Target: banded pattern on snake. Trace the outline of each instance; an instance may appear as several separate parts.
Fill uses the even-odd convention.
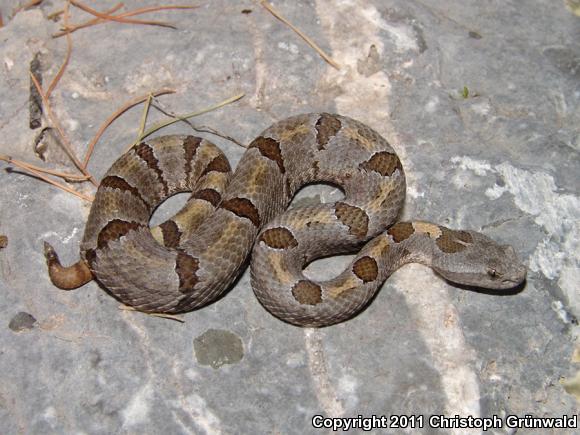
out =
[[[138,310],[153,313],[183,313],[211,303],[224,293],[243,269],[251,253],[251,281],[256,295],[264,307],[280,319],[296,325],[320,327],[344,321],[360,311],[395,270],[406,263],[417,262],[425,264],[450,281],[465,285],[497,289],[513,288],[525,280],[526,270],[510,246],[499,245],[481,233],[470,231],[457,231],[432,223],[420,221],[394,223],[405,199],[405,178],[401,162],[387,141],[366,125],[341,115],[312,113],[290,117],[271,126],[250,144],[233,174],[225,155],[207,140],[191,136],[163,136],[136,145],[114,163],[101,182],[91,209],[81,246],[81,260],[73,266],[63,268],[52,246],[44,244],[51,281],[58,287],[66,289],[76,288],[95,278],[119,301]],[[344,272],[332,280],[318,283],[305,277],[303,270],[308,263],[325,256],[356,251],[367,242]],[[336,203],[286,209],[295,193],[304,185],[317,182],[331,183],[343,189],[344,198]],[[172,218],[152,229],[148,228],[150,217],[158,205],[175,193],[193,192],[185,207]]]

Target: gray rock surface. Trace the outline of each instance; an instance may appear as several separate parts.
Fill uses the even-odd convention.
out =
[[[119,304],[93,283],[73,292],[57,291],[47,277],[41,241],[51,241],[66,262],[75,261],[90,204],[24,174],[1,173],[0,233],[9,238],[0,255],[0,433],[224,433],[313,433],[312,416],[342,417],[440,414],[481,417],[533,414],[537,416],[578,415],[578,403],[571,394],[580,359],[577,318],[580,313],[580,196],[580,66],[579,17],[561,0],[485,2],[470,0],[413,1],[347,0],[276,1],[275,7],[316,41],[343,67],[337,71],[256,2],[215,0],[193,11],[161,12],[146,17],[174,22],[178,29],[110,23],[74,32],[72,59],[52,98],[52,105],[80,156],[102,122],[128,99],[167,86],[177,92],[159,99],[168,110],[185,114],[245,91],[243,100],[193,120],[196,125],[209,126],[246,144],[274,121],[304,111],[331,111],[354,117],[374,127],[390,141],[403,161],[409,184],[404,218],[425,218],[455,228],[477,229],[504,243],[512,244],[530,269],[527,284],[520,293],[501,297],[452,287],[422,266],[407,266],[390,278],[369,308],[351,321],[321,330],[301,329],[282,323],[267,313],[253,297],[247,271],[227,296],[208,307],[184,316],[185,324],[119,309]],[[58,69],[65,54],[65,40],[50,37],[61,25],[46,18],[63,4],[57,0],[11,16],[15,1],[0,0],[4,26],[0,30],[0,152],[50,168],[73,170],[64,155],[49,141],[45,164],[33,152],[40,129],[29,128],[29,64],[38,55],[45,87]],[[136,137],[141,112],[137,107],[113,123],[101,140],[88,168],[97,179]],[[341,271],[345,257],[312,264],[308,273]],[[212,137],[236,164],[244,150],[226,140]],[[329,189],[311,188],[300,196],[337,197]],[[426,420],[421,433],[464,433],[469,431],[430,428]],[[186,124],[164,128],[163,133],[192,131]],[[101,0],[97,6],[101,11],[117,2]],[[88,16],[73,9],[74,23]],[[73,186],[91,195],[89,183]],[[127,0],[127,10],[145,3]],[[515,433],[505,426],[492,433]],[[162,118],[152,109],[150,121]]]

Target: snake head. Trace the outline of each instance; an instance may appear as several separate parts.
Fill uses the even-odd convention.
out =
[[[501,245],[481,233],[466,231],[472,237],[469,243],[461,242],[461,248],[453,252],[445,252],[436,249],[432,262],[433,269],[447,280],[458,284],[483,288],[501,290],[514,288],[522,283],[526,277],[527,269],[518,259],[514,249],[508,245]]]

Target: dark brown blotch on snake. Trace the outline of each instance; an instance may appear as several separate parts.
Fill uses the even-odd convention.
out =
[[[398,157],[394,154],[386,152],[377,152],[368,160],[359,165],[362,168],[368,171],[374,171],[384,176],[391,176],[396,169],[402,170],[402,166]]]
[[[337,117],[323,112],[316,124],[316,132],[317,130],[316,140],[318,144],[318,149],[323,150],[328,143],[332,137],[336,136],[342,125],[340,121]]]
[[[143,142],[135,146],[134,149],[135,153],[146,163],[148,167],[156,173],[157,177],[163,188],[164,194],[168,194],[169,189],[165,178],[159,166],[159,163],[152,147],[146,143]]]
[[[399,243],[407,239],[416,232],[415,231],[412,223],[408,222],[401,222],[403,223],[398,223],[393,226],[387,230],[387,233],[392,236],[393,240],[397,243]]]
[[[201,199],[206,201],[210,203],[215,207],[217,207],[221,200],[221,196],[216,190],[209,188],[203,189],[193,194],[192,197],[196,199]]]
[[[192,292],[198,281],[197,273],[199,266],[199,260],[183,252],[178,252],[176,257],[175,270],[179,278],[179,290],[181,293],[188,294]]]
[[[378,274],[378,266],[376,261],[372,258],[368,256],[364,256],[354,262],[353,267],[353,271],[355,275],[365,283],[373,281],[377,278]]]
[[[279,142],[273,139],[260,136],[252,142],[248,148],[257,148],[263,156],[275,162],[279,169],[282,174],[285,173],[285,169],[283,159],[280,148]]]
[[[115,175],[109,175],[102,180],[100,186],[102,188],[107,188],[116,189],[122,191],[127,191],[129,192],[138,198],[149,208],[149,204],[141,194],[138,188],[130,185],[127,181],[120,177]]]
[[[457,253],[463,251],[467,246],[473,242],[472,236],[468,233],[464,231],[456,231],[450,230],[444,227],[441,227],[442,234],[436,240],[437,245],[443,252],[448,253]]]
[[[231,170],[229,163],[223,154],[214,158],[209,164],[203,172],[202,175],[203,176],[213,171],[225,173]]]
[[[132,222],[125,221],[118,219],[113,219],[105,225],[99,233],[97,241],[97,248],[102,249],[106,247],[109,242],[117,240],[129,233],[130,231],[134,231],[143,228],[143,225],[137,222]]]
[[[335,209],[336,215],[340,222],[349,227],[349,232],[354,235],[361,238],[366,236],[368,229],[369,218],[365,211],[355,206],[350,205],[343,202],[337,202]]]
[[[310,281],[306,280],[302,280],[297,283],[292,289],[292,294],[296,300],[301,304],[310,305],[316,305],[322,302],[322,291],[320,286]]]
[[[255,205],[251,201],[246,198],[232,198],[224,201],[220,204],[220,208],[231,211],[235,214],[240,217],[249,219],[253,223],[255,227],[260,227],[260,218],[259,213]]]
[[[288,249],[294,247],[298,245],[297,241],[289,230],[285,228],[281,227],[272,228],[265,231],[261,234],[260,239],[262,241],[268,246],[274,249]]]
[[[171,220],[168,220],[159,225],[161,230],[163,239],[163,244],[168,248],[175,249],[179,247],[181,236],[181,232],[175,222]]]
[[[188,136],[183,140],[184,158],[185,163],[184,170],[185,174],[190,174],[192,170],[192,163],[196,154],[198,148],[201,143],[202,139],[197,137],[192,136]]]

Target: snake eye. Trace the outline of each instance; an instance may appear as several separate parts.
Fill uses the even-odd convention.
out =
[[[500,277],[501,275],[495,268],[491,268],[487,270],[488,275],[492,278],[495,279]]]

